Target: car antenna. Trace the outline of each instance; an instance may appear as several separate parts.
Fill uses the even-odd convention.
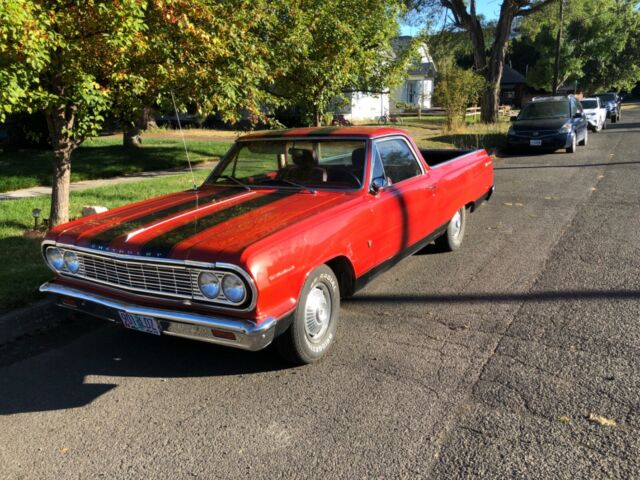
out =
[[[198,189],[196,184],[194,175],[186,143],[184,134],[182,129],[180,120],[174,96],[173,91],[170,91],[173,105],[178,125],[181,135],[182,141],[184,148],[189,168],[191,175],[193,185],[193,189],[197,192]]]

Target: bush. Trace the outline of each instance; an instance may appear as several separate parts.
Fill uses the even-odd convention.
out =
[[[465,124],[465,116],[467,107],[476,103],[481,92],[485,85],[485,79],[470,69],[464,69],[458,66],[453,59],[444,59],[440,62],[436,86],[434,92],[434,99],[437,104],[445,110],[447,119],[446,127],[447,131],[456,131],[460,126]]]

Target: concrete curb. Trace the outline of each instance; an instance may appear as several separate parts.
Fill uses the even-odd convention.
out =
[[[1,315],[0,316],[0,345],[8,343],[22,336],[32,334],[39,331],[53,327],[64,318],[64,312],[56,306],[53,298],[46,298],[26,307]]]

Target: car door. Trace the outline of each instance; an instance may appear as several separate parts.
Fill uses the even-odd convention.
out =
[[[581,105],[575,98],[571,98],[571,108],[572,120],[574,123],[574,129],[577,135],[577,139],[581,141],[586,137],[587,133],[587,121],[586,116],[583,109]]]
[[[372,161],[372,181],[383,181],[383,187],[374,192],[373,202],[377,228],[374,240],[376,263],[381,263],[401,253],[430,234],[435,228],[432,212],[437,199],[437,184],[419,160],[411,145],[402,136],[380,139],[373,142]]]

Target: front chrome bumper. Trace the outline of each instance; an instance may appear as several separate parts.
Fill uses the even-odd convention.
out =
[[[163,334],[191,339],[253,351],[260,350],[268,346],[274,339],[277,320],[270,317],[258,325],[245,320],[239,320],[218,316],[213,316],[134,305],[100,295],[90,293],[56,283],[51,282],[43,284],[40,288],[41,292],[54,294],[59,297],[58,305],[73,310],[99,317],[117,323],[122,324],[118,311],[125,312],[131,314],[152,317],[159,323]]]

